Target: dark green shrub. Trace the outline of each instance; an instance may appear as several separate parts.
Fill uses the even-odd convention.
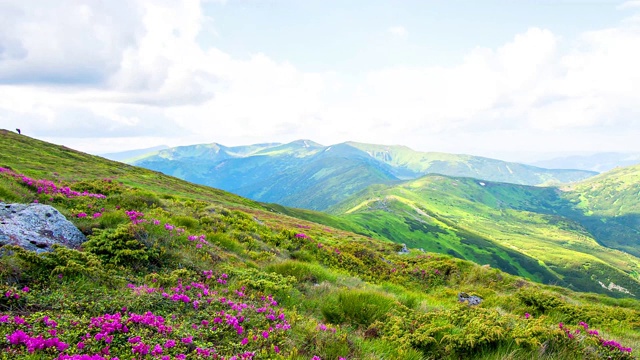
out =
[[[174,216],[172,219],[172,223],[177,226],[189,229],[194,229],[198,227],[199,223],[195,218],[187,216]]]
[[[557,308],[563,305],[564,303],[557,295],[530,288],[521,288],[516,294],[517,298],[525,305],[533,308],[541,313],[545,313],[549,311]]]
[[[13,281],[26,282],[38,281],[45,282],[58,277],[67,279],[79,276],[86,277],[101,282],[112,283],[116,280],[111,271],[104,268],[100,259],[92,253],[83,252],[57,245],[52,245],[52,251],[39,254],[16,246],[4,246],[0,258],[0,272],[4,281],[13,277]]]
[[[295,277],[289,276],[283,276],[279,274],[263,272],[257,269],[249,268],[243,269],[230,269],[234,279],[239,286],[245,286],[246,288],[259,290],[266,294],[284,294],[288,291],[293,289],[293,286],[296,282]]]
[[[120,225],[114,229],[96,229],[93,234],[83,246],[85,250],[95,255],[105,263],[117,265],[125,265],[129,266],[144,265],[148,264],[149,260],[149,255],[146,250],[145,245],[134,237],[133,227],[129,225]]]

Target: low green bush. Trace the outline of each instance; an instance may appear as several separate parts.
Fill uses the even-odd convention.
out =
[[[93,235],[88,237],[88,241],[83,244],[83,248],[90,253],[96,256],[105,263],[116,265],[125,265],[133,267],[146,266],[149,261],[149,254],[143,243],[136,239],[133,232],[134,230],[132,226],[123,224],[118,226],[114,229],[96,229]]]

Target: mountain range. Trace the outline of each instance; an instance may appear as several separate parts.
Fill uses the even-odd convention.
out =
[[[404,146],[377,145],[349,142],[328,146],[324,146],[309,140],[300,140],[285,144],[275,143],[228,147],[216,143],[177,147],[153,152],[125,161],[131,164],[158,171],[193,182],[226,190],[259,201],[315,210],[326,210],[368,186],[375,184],[389,184],[400,181],[419,178],[424,175],[436,173],[449,176],[470,177],[492,181],[531,185],[567,183],[595,176],[596,172],[582,170],[548,169],[476,156],[416,151]]]
[[[370,185],[321,212],[258,202],[218,189],[191,183],[162,173],[101,158],[0,129],[0,202],[53,205],[89,238],[80,248],[54,247],[51,252],[38,254],[3,243],[0,264],[2,318],[0,334],[9,340],[0,347],[13,358],[85,357],[99,354],[123,358],[140,351],[197,357],[206,352],[228,357],[251,353],[263,358],[382,359],[532,359],[631,359],[638,354],[640,303],[638,240],[640,165],[621,168],[569,184],[543,187],[436,174]],[[290,152],[285,146],[265,144],[263,150]],[[314,145],[293,146],[301,156]],[[46,344],[29,349],[30,344]]]
[[[272,143],[228,148],[218,144],[197,145],[165,149],[133,159],[131,163],[199,183],[224,189],[271,205],[275,211],[369,236],[484,264],[541,282],[560,285],[583,291],[607,292],[610,284],[633,293],[640,293],[640,246],[640,218],[636,209],[640,183],[639,166],[626,167],[599,175],[590,171],[558,169],[552,170],[476,156],[417,152],[403,146],[387,146],[349,142],[325,147],[308,139],[284,144]],[[294,208],[326,211],[321,213]]]

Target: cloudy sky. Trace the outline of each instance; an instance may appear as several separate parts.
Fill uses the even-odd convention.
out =
[[[24,134],[92,153],[105,153],[165,144],[170,146],[214,142],[230,145],[311,139],[326,145],[349,140],[385,144],[403,144],[418,150],[466,153],[523,161],[566,153],[589,153],[605,151],[640,152],[640,0],[622,1],[592,0],[403,0],[229,0],[225,1],[121,0],[1,0],[0,5],[0,129],[21,128]]]

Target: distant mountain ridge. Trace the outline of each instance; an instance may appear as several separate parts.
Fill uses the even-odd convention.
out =
[[[130,159],[147,154],[170,148],[166,145],[160,145],[158,146],[141,149],[137,149],[126,151],[110,153],[100,154],[97,155],[110,160],[119,161],[124,161]]]
[[[617,167],[623,167],[640,164],[640,153],[622,153],[608,152],[606,153],[598,153],[590,155],[578,155],[563,157],[559,157],[547,160],[533,162],[532,165],[551,169],[565,169],[569,168],[603,172],[611,170]]]
[[[157,171],[193,182],[223,189],[259,201],[317,210],[327,209],[372,184],[387,184],[403,180],[412,179],[431,173],[529,185],[572,182],[594,176],[596,172],[577,170],[550,170],[527,165],[474,156],[428,152],[419,152],[403,146],[389,146],[348,142],[327,146],[308,140],[298,140],[286,144],[272,143],[230,147],[215,143],[176,147],[158,151],[138,158],[128,163]]]

